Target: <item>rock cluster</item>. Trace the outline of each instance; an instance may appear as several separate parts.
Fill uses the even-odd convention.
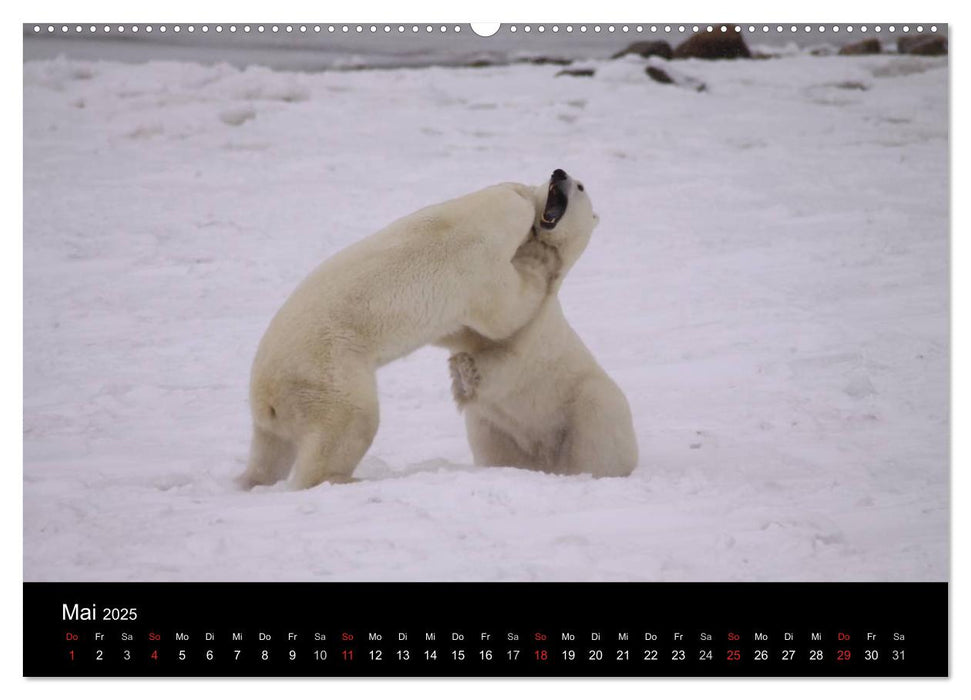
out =
[[[740,32],[736,31],[734,26],[726,25],[727,30],[722,32],[719,28],[711,32],[699,32],[690,37],[676,47],[673,52],[673,58],[678,59],[688,58],[713,59],[751,58],[752,56]]]
[[[912,36],[907,36],[899,37],[897,41],[897,49],[900,54],[923,55],[929,56],[948,55],[948,41],[945,36],[935,35],[925,35],[919,34]]]
[[[842,46],[839,51],[839,55],[862,55],[877,54],[881,53],[882,49],[880,41],[874,37]]]

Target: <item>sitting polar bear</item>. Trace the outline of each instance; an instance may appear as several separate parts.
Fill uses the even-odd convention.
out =
[[[299,285],[271,322],[260,343],[252,368],[250,392],[253,432],[249,463],[238,481],[243,488],[280,481],[293,468],[293,486],[304,489],[325,482],[347,482],[377,433],[379,417],[375,372],[377,368],[430,343],[448,345],[464,329],[496,342],[508,337],[529,321],[547,296],[555,270],[536,264],[515,266],[511,263],[518,249],[542,223],[542,237],[587,238],[596,222],[589,203],[565,216],[556,182],[557,174],[537,188],[508,182],[413,213],[327,259]],[[552,255],[546,263],[555,266],[559,260]]]
[[[589,473],[597,477],[630,475],[637,463],[638,452],[629,405],[618,385],[603,370],[564,317],[557,295],[563,277],[586,247],[590,236],[554,232],[548,241],[533,238],[520,248],[513,263],[519,267],[536,266],[549,254],[548,243],[553,242],[560,259],[559,272],[552,282],[550,295],[543,302],[535,318],[508,339],[498,341],[470,332],[452,346],[460,350],[449,359],[455,400],[465,415],[468,437],[476,465],[514,466],[561,474]],[[567,178],[559,184],[567,196],[566,217],[573,207],[587,207],[588,199],[568,196],[584,189]]]

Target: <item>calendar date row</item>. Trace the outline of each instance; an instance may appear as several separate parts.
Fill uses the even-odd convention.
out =
[[[178,662],[294,662],[301,661],[345,663],[426,662],[448,661],[460,663],[468,660],[517,662],[524,661],[543,663],[551,661],[591,663],[640,661],[650,663],[667,661],[675,663],[693,661],[704,663],[720,660],[729,664],[749,661],[757,663],[770,661],[822,663],[828,661],[847,663],[856,660],[906,662],[906,649],[902,647],[884,648],[737,648],[538,648],[366,648],[280,647],[228,648],[212,647],[98,648],[90,649],[71,648],[66,651],[70,661],[92,660],[96,662],[114,661],[129,662],[141,661],[156,662],[168,660]]]

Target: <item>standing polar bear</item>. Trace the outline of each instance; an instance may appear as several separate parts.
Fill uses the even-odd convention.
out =
[[[535,318],[508,339],[497,341],[469,331],[452,347],[458,350],[449,360],[455,400],[465,415],[468,438],[477,465],[514,466],[561,474],[589,473],[595,476],[628,476],[637,464],[638,452],[629,405],[621,390],[602,368],[564,317],[557,293],[564,277],[588,244],[591,234],[561,236],[554,230],[548,239],[532,239],[521,247],[513,264],[523,268],[545,258],[552,242],[560,259],[559,270]],[[557,186],[563,197],[562,207],[567,217],[590,218],[589,199],[580,195],[584,186],[563,174]]]
[[[376,435],[379,417],[375,370],[429,343],[446,344],[464,329],[495,342],[508,337],[529,321],[547,296],[555,270],[536,264],[515,267],[512,262],[517,250],[541,223],[544,236],[589,237],[590,217],[566,216],[554,182],[555,178],[536,187],[512,183],[498,185],[418,211],[334,255],[319,266],[296,289],[275,316],[260,343],[252,368],[250,392],[253,432],[248,467],[237,480],[244,488],[280,481],[293,469],[292,485],[301,489],[325,482],[347,482]],[[548,256],[545,264],[557,265],[557,256]]]

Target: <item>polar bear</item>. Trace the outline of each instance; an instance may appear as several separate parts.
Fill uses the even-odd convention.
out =
[[[468,438],[476,464],[492,466],[515,466],[559,474],[589,473],[597,477],[628,476],[637,465],[638,451],[628,400],[615,382],[604,371],[565,318],[557,294],[564,276],[585,248],[590,237],[554,231],[549,239],[533,238],[520,248],[513,264],[522,267],[542,267],[552,242],[560,259],[559,271],[535,318],[509,338],[497,341],[469,331],[453,347],[458,350],[449,360],[455,400],[465,416]],[[563,182],[567,197],[566,216],[570,217],[571,209],[589,207],[589,198],[575,196],[584,189],[582,183]],[[589,216],[585,211],[578,214],[582,218]]]
[[[302,489],[325,482],[346,482],[369,447],[378,428],[379,416],[375,373],[378,368],[429,343],[445,344],[463,329],[494,341],[509,337],[532,317],[548,294],[555,271],[538,265],[514,266],[511,259],[540,223],[546,230],[582,236],[594,222],[564,215],[556,174],[537,188],[508,182],[420,210],[328,258],[299,285],[272,320],[259,345],[252,368],[250,390],[253,431],[248,467],[236,481],[245,488],[283,480],[293,466],[292,486]]]

